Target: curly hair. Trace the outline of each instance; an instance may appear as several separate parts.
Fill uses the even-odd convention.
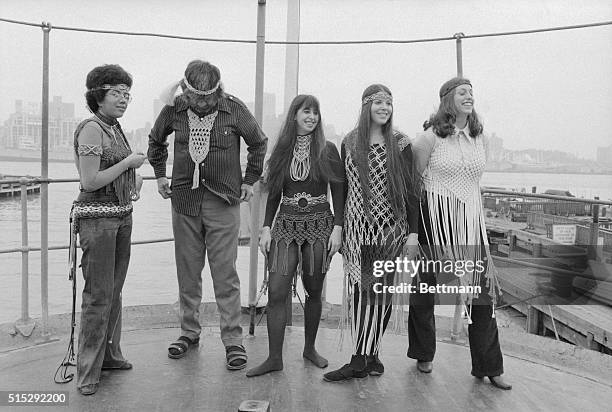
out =
[[[431,114],[430,118],[424,122],[423,127],[425,131],[431,127],[436,135],[442,138],[452,135],[455,131],[454,124],[456,120],[457,111],[454,100],[454,88],[441,97],[440,105],[436,113]],[[467,118],[468,123],[471,136],[475,137],[480,135],[483,131],[483,126],[474,108]],[[469,80],[464,78],[454,78],[444,83],[446,84],[458,79],[462,79],[469,82]]]
[[[85,95],[88,108],[94,113],[98,112],[99,104],[107,94],[108,90],[93,90],[104,85],[115,85],[124,84],[131,88],[132,84],[132,76],[120,66],[115,64],[109,64],[105,65],[99,66],[89,72],[86,78],[86,88],[88,89]]]

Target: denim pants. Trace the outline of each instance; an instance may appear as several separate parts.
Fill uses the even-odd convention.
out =
[[[204,195],[199,216],[188,216],[172,210],[172,219],[175,242],[175,256],[179,289],[179,296],[181,335],[193,339],[198,338],[201,331],[199,319],[199,311],[202,298],[202,273],[207,253],[216,301],[220,317],[221,340],[225,346],[242,344],[240,281],[236,269],[237,250],[240,221],[240,205],[230,205],[218,196],[207,190]]]
[[[81,219],[79,232],[80,244],[83,252],[81,263],[85,283],[83,289],[77,363],[77,386],[81,387],[85,385],[98,383],[103,362],[116,365],[125,361],[120,348],[121,326],[121,312],[122,308],[121,293],[129,265],[131,245],[132,215],[119,218],[97,218]]]

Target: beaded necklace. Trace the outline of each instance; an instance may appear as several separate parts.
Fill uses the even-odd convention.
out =
[[[303,181],[308,178],[310,170],[310,151],[311,135],[307,135],[305,136],[297,136],[296,142],[293,150],[293,154],[290,169],[290,176],[293,181]]]

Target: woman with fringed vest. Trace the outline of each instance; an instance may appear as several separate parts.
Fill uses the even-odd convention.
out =
[[[394,261],[403,255],[412,260],[418,252],[417,232],[418,208],[414,175],[412,171],[412,153],[408,137],[393,130],[392,121],[393,108],[391,91],[386,87],[377,83],[366,88],[362,95],[361,110],[357,128],[347,135],[342,143],[341,152],[344,163],[348,190],[345,206],[342,250],[345,276],[343,298],[343,309],[346,323],[350,323],[353,353],[349,363],[334,371],[324,374],[324,380],[333,382],[382,375],[384,367],[378,356],[382,339],[392,314],[393,294],[381,292],[384,286],[392,286],[395,281],[395,269],[379,277],[374,277],[373,267],[376,261]]]
[[[492,384],[501,389],[510,390],[511,386],[502,379],[503,361],[495,316],[495,306],[500,289],[489,250],[480,190],[480,180],[486,163],[487,141],[483,133],[483,127],[474,109],[474,97],[471,83],[468,79],[457,77],[445,82],[439,91],[440,107],[424,125],[425,132],[417,137],[413,145],[418,173],[422,175],[424,191],[422,196],[419,238],[427,260],[431,262],[446,261],[460,263],[463,269],[469,261],[471,270],[457,270],[450,277],[450,281],[457,284],[461,301],[468,318],[468,329],[472,366],[472,375],[481,379],[488,376]],[[417,293],[412,295],[409,313],[409,343],[408,356],[417,360],[417,367],[422,372],[432,372],[435,343],[434,293]],[[423,271],[418,274],[419,280],[432,286],[443,285],[449,281],[434,271]]]
[[[80,179],[80,192],[71,210],[71,267],[75,267],[77,232],[83,253],[81,263],[85,283],[83,289],[77,360],[77,388],[82,395],[91,395],[97,392],[101,370],[128,370],[133,365],[124,358],[120,347],[121,327],[121,294],[129,263],[132,225],[132,201],[138,200],[142,179],[135,172],[143,163],[147,156],[141,153],[133,153],[117,119],[122,117],[131,99],[129,91],[132,84],[132,77],[118,65],[105,65],[94,68],[88,75],[86,81],[86,102],[94,116],[81,122],[75,130],[74,146],[75,160]]]
[[[325,277],[332,257],[340,249],[344,207],[344,169],[336,146],[324,138],[319,101],[312,95],[299,95],[293,99],[277,142],[269,159],[266,186],[268,193],[264,224],[260,238],[260,247],[269,264],[269,297],[267,309],[267,324],[269,344],[269,356],[263,363],[247,372],[248,377],[256,376],[283,369],[282,351],[286,321],[286,306],[292,283],[299,274],[306,293],[304,308],[304,330],[305,340],[303,357],[322,369],[328,366],[328,361],[315,350],[315,342],[322,310],[321,296]],[[331,190],[334,214],[331,213],[327,189]]]

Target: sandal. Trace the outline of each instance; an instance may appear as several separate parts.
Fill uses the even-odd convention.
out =
[[[199,338],[191,339],[185,336],[180,336],[176,341],[169,345],[168,350],[168,357],[172,359],[178,359],[184,357],[187,353],[190,346],[197,345],[199,344]]]
[[[225,348],[226,352],[226,366],[228,370],[240,370],[245,368],[247,364],[247,355],[244,346],[240,345],[230,345]]]

